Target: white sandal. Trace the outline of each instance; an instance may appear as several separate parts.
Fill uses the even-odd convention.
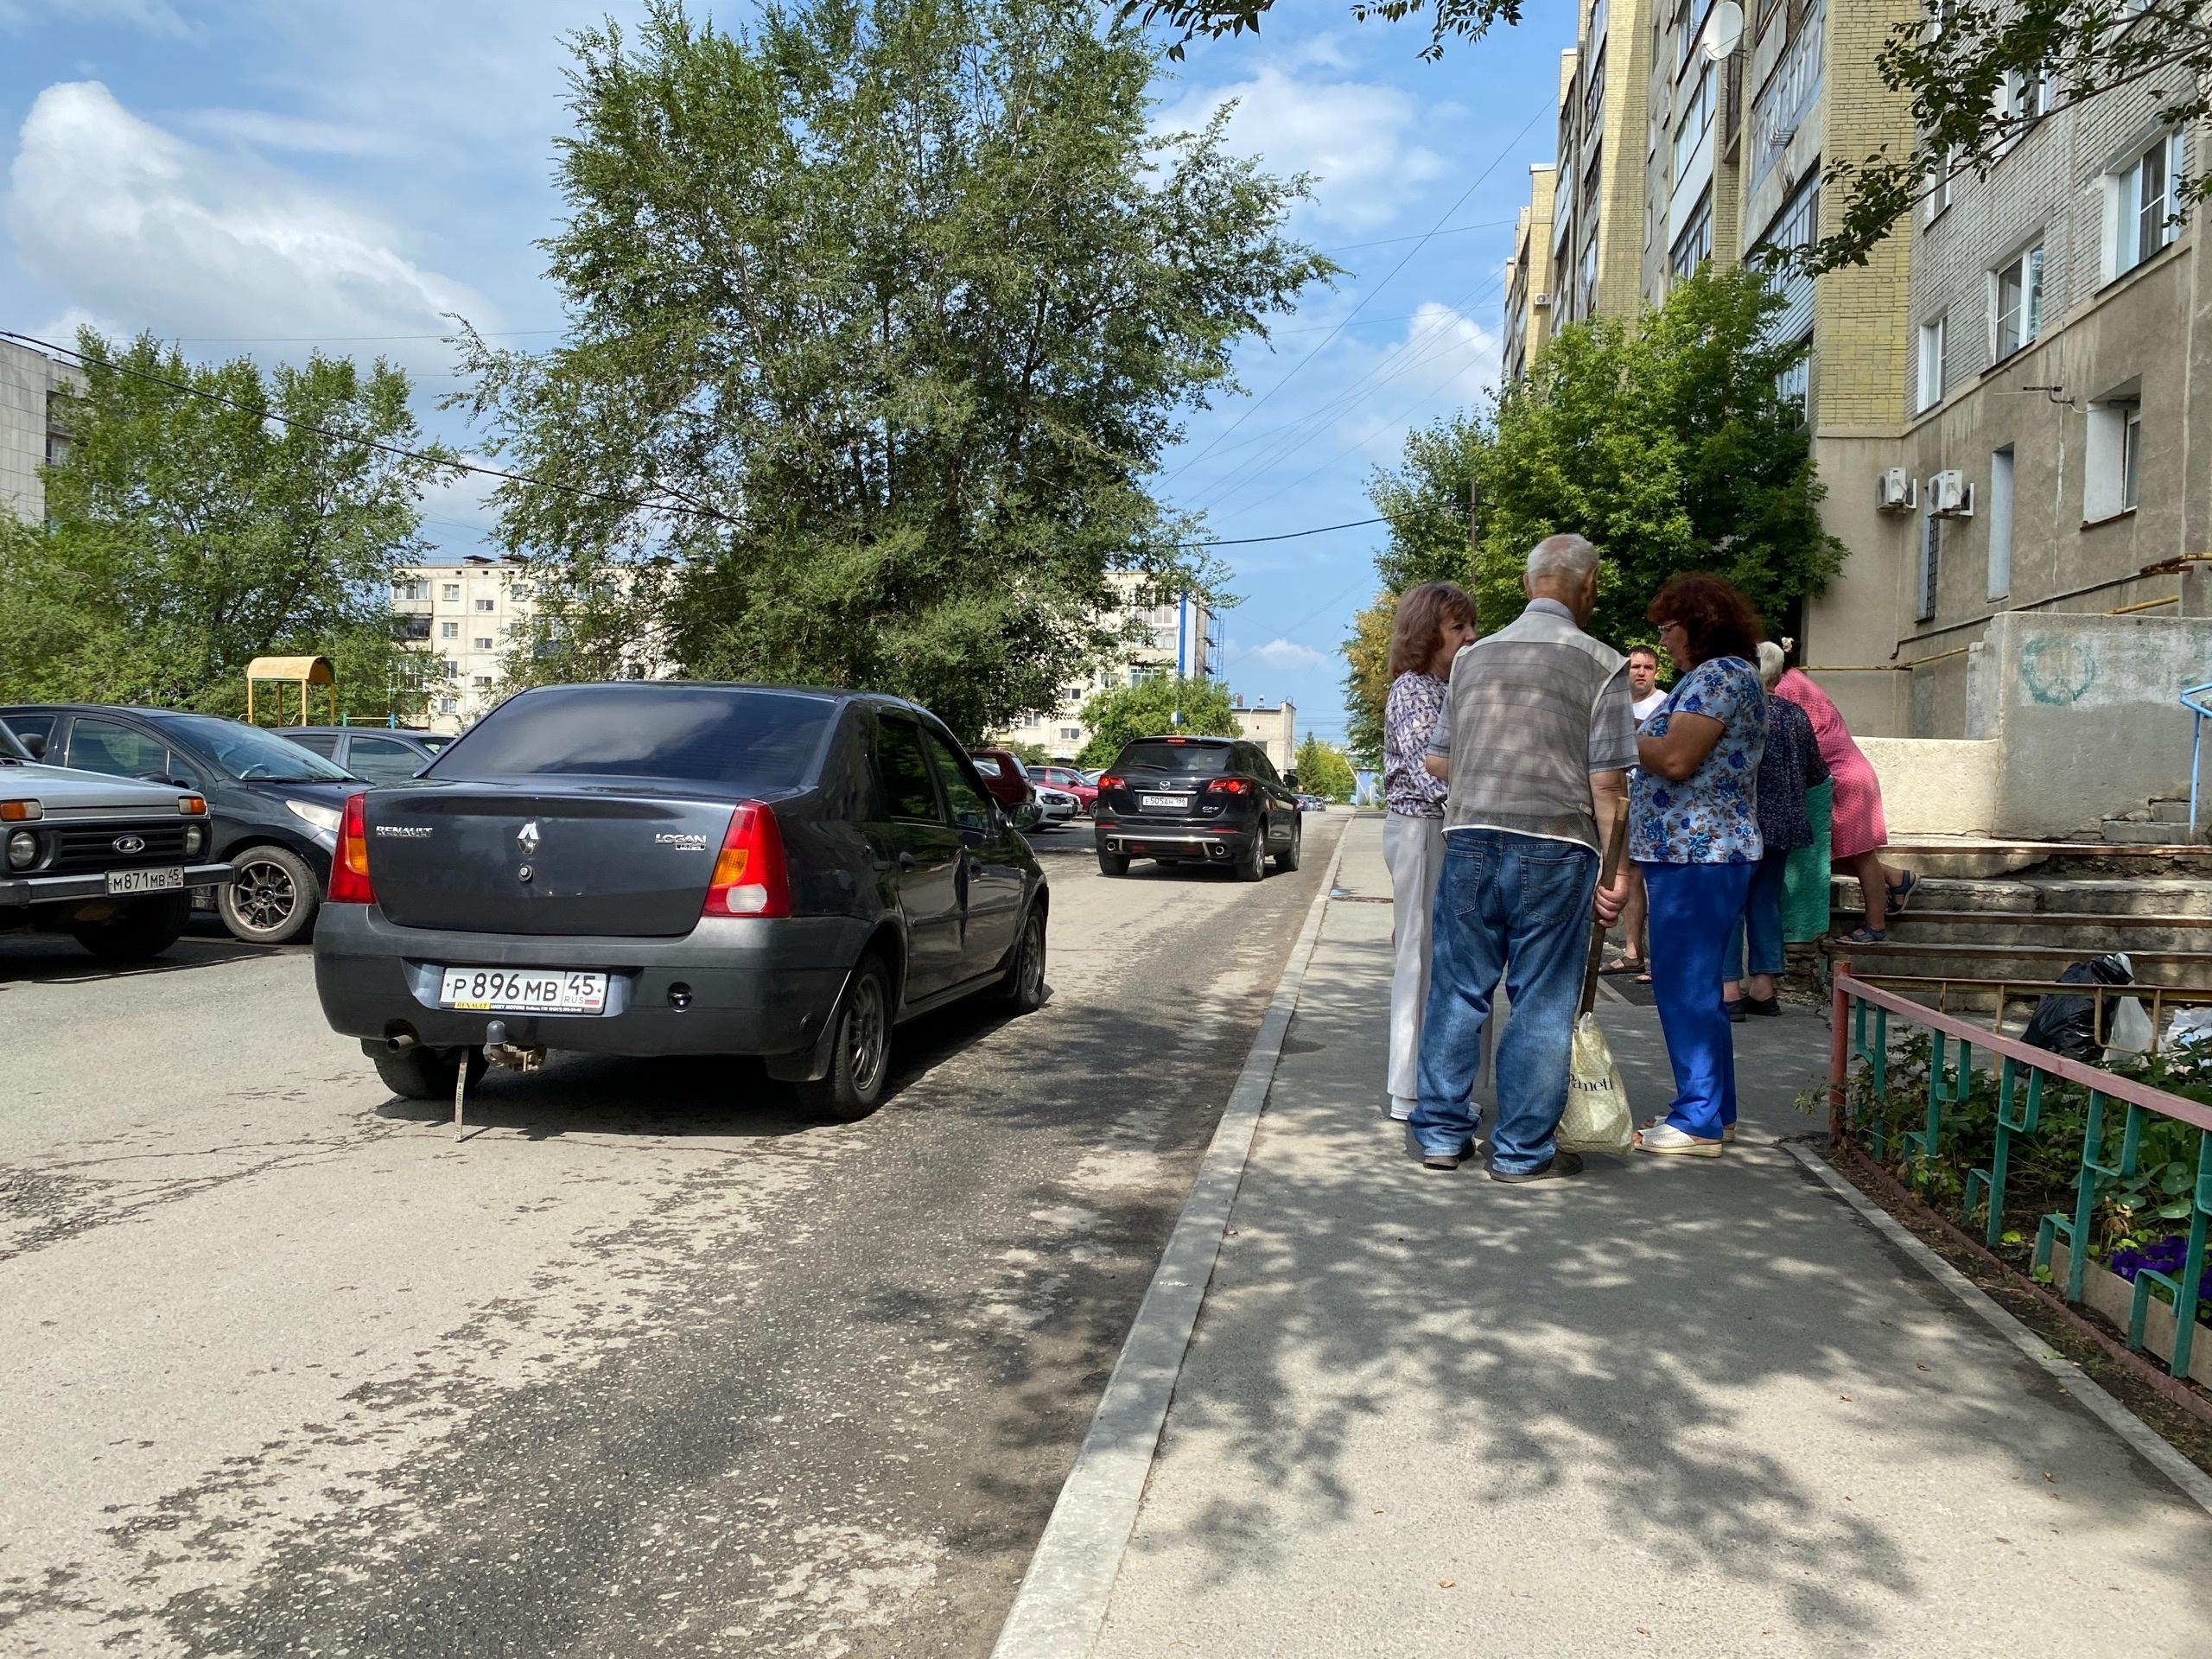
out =
[[[1639,1130],[1634,1139],[1637,1150],[1652,1154],[1716,1158],[1722,1154],[1724,1142],[1690,1135],[1670,1124],[1662,1122]]]

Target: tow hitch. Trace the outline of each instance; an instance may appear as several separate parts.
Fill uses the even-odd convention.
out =
[[[487,1062],[506,1069],[526,1073],[543,1068],[547,1051],[542,1046],[526,1046],[510,1044],[505,1020],[494,1020],[487,1024],[483,1050]],[[465,1128],[465,1102],[470,1070],[465,1057],[457,1068],[454,1089],[453,1125],[458,1137]]]

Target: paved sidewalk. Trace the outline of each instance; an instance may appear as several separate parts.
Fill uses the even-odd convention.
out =
[[[1776,1144],[1814,1128],[1792,1100],[1825,1069],[1826,1027],[1808,1014],[1738,1027],[1745,1138],[1723,1161],[1594,1160],[1581,1180],[1522,1190],[1418,1168],[1381,1112],[1391,912],[1387,902],[1331,903],[1096,1651],[1112,1659],[1314,1656],[1823,1655],[2201,1656],[2212,1651],[2212,1519]],[[1650,1010],[1600,1004],[1640,1115],[1664,1105],[1666,1058]],[[1388,898],[1376,818],[1352,824],[1339,884],[1360,900]]]

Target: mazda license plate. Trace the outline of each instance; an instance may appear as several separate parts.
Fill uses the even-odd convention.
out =
[[[111,897],[180,890],[183,885],[182,868],[172,867],[160,868],[109,871],[106,877],[106,892]]]
[[[1140,797],[1141,808],[1178,811],[1188,810],[1192,798],[1186,795],[1179,796],[1145,794]]]
[[[504,969],[448,967],[442,970],[439,1001],[442,1007],[466,1011],[596,1015],[605,1013],[608,975],[603,972],[552,969]]]

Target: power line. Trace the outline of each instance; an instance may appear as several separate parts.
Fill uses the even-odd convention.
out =
[[[1303,369],[1351,322],[1373,297],[1389,285],[1427,242],[1433,238],[1543,116],[1555,112],[1555,101],[1548,100],[1490,162],[1427,232],[1423,232],[1382,283],[1366,292],[1355,309],[1266,392],[1247,404],[1242,415],[1196,455],[1170,475],[1170,480],[1199,461]]]
[[[1371,526],[1387,522],[1383,518],[1376,517],[1361,520],[1315,527],[1268,536],[1176,543],[1179,547],[1190,549],[1254,544],[1294,539],[1344,530]]]
[[[1510,219],[1477,223],[1353,245],[1344,245],[1314,251],[1325,254],[1398,245],[1408,241],[1420,241],[1437,237],[1459,234],[1481,230],[1497,228],[1517,222]]]

